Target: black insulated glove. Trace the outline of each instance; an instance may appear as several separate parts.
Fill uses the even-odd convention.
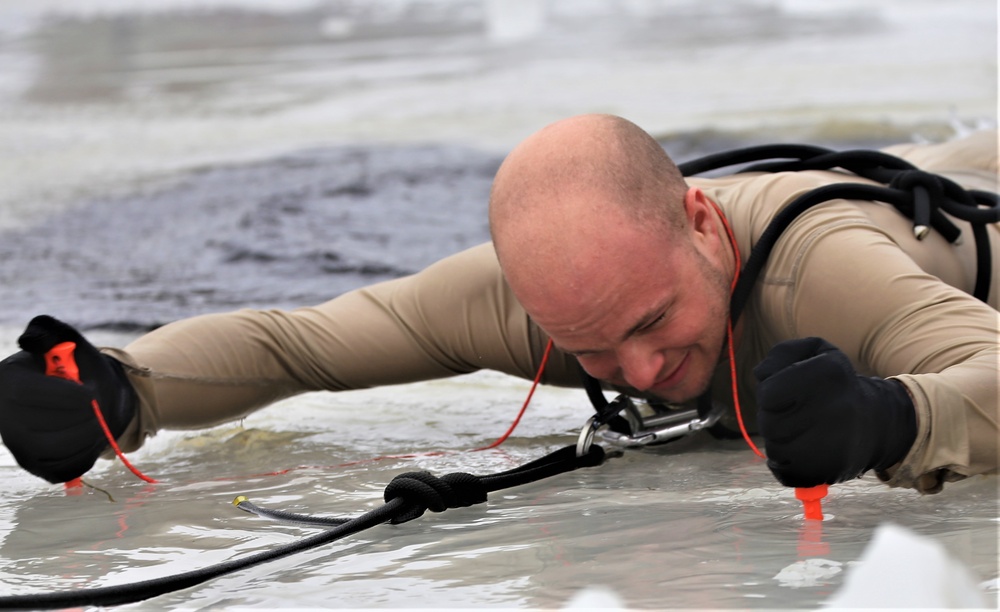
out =
[[[134,417],[136,402],[135,394],[118,361],[101,353],[72,327],[47,315],[33,318],[18,341],[21,351],[0,362],[0,437],[20,465],[29,472],[53,483],[65,482],[82,475],[91,468],[108,444],[91,405],[92,400],[96,399],[110,430],[117,439]],[[76,342],[74,354],[82,384],[46,374],[45,353],[62,342]]]
[[[858,477],[868,470],[885,470],[904,458],[916,439],[916,418],[914,406],[905,387],[897,381],[858,375],[844,353],[822,338],[805,338],[778,343],[756,368],[759,431],[765,441],[768,467],[782,484],[791,487],[809,487],[846,481]]]

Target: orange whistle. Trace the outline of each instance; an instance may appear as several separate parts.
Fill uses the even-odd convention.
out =
[[[74,354],[76,346],[75,342],[63,342],[51,348],[44,356],[46,363],[46,375],[66,379],[81,384],[78,367],[75,361]],[[65,489],[70,490],[80,489],[83,485],[80,478],[75,478],[65,483]]]
[[[75,342],[67,341],[54,346],[45,354],[46,368],[46,375],[58,377],[82,384],[74,354],[76,346]],[[123,464],[141,479],[151,483],[156,483],[157,481],[143,474],[134,467],[122,453],[108,427],[96,399],[90,401],[96,418],[110,445]],[[80,490],[83,484],[81,478],[75,478],[65,483],[65,489],[70,490]]]
[[[53,347],[45,354],[46,368],[46,375],[58,377],[80,383],[79,370],[75,361],[74,354],[76,346],[75,342],[63,342]]]
[[[808,520],[817,520],[822,521],[823,517],[821,501],[828,493],[828,485],[824,484],[813,487],[807,488],[795,488],[795,497],[803,502],[804,514],[804,518]]]

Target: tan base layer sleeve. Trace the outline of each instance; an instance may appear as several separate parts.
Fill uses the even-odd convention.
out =
[[[158,429],[198,428],[238,419],[271,402],[305,391],[357,389],[445,377],[487,368],[526,378],[534,378],[546,340],[530,322],[504,282],[491,245],[486,244],[445,259],[416,275],[353,291],[315,307],[286,311],[241,310],[233,313],[204,315],[172,323],[141,337],[121,351],[109,351],[125,363],[141,398],[141,417],[122,442],[123,448],[134,448]],[[547,367],[545,383],[575,385],[579,380],[573,361],[556,355]]]

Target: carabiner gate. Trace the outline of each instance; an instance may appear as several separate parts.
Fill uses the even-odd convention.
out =
[[[619,395],[606,409],[590,418],[583,427],[578,438],[577,447],[578,457],[586,454],[596,437],[615,446],[624,447],[638,447],[670,441],[710,427],[719,421],[725,409],[724,405],[716,403],[703,418],[696,409],[672,409]],[[621,427],[612,428],[607,425],[612,419],[620,414],[627,425],[628,433],[620,431]]]

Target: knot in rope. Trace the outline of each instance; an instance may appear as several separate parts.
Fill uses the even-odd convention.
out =
[[[912,207],[909,212],[914,224],[914,234],[918,240],[922,240],[928,235],[932,222],[946,238],[953,242],[957,239],[960,233],[957,227],[935,212],[944,205],[946,186],[942,178],[930,173],[920,170],[912,169],[898,172],[889,183],[889,187],[910,193]]]
[[[462,472],[449,473],[439,478],[427,471],[403,473],[397,476],[389,483],[384,492],[384,500],[387,502],[400,497],[409,503],[409,507],[399,515],[392,519],[391,523],[398,524],[420,517],[425,511],[440,512],[450,508],[466,507],[487,501],[487,489],[480,478],[474,475]]]
[[[944,185],[941,177],[932,173],[916,169],[909,169],[897,171],[889,183],[889,186],[893,188],[911,191],[918,187],[923,188],[935,196],[935,199],[939,198],[944,192]]]

